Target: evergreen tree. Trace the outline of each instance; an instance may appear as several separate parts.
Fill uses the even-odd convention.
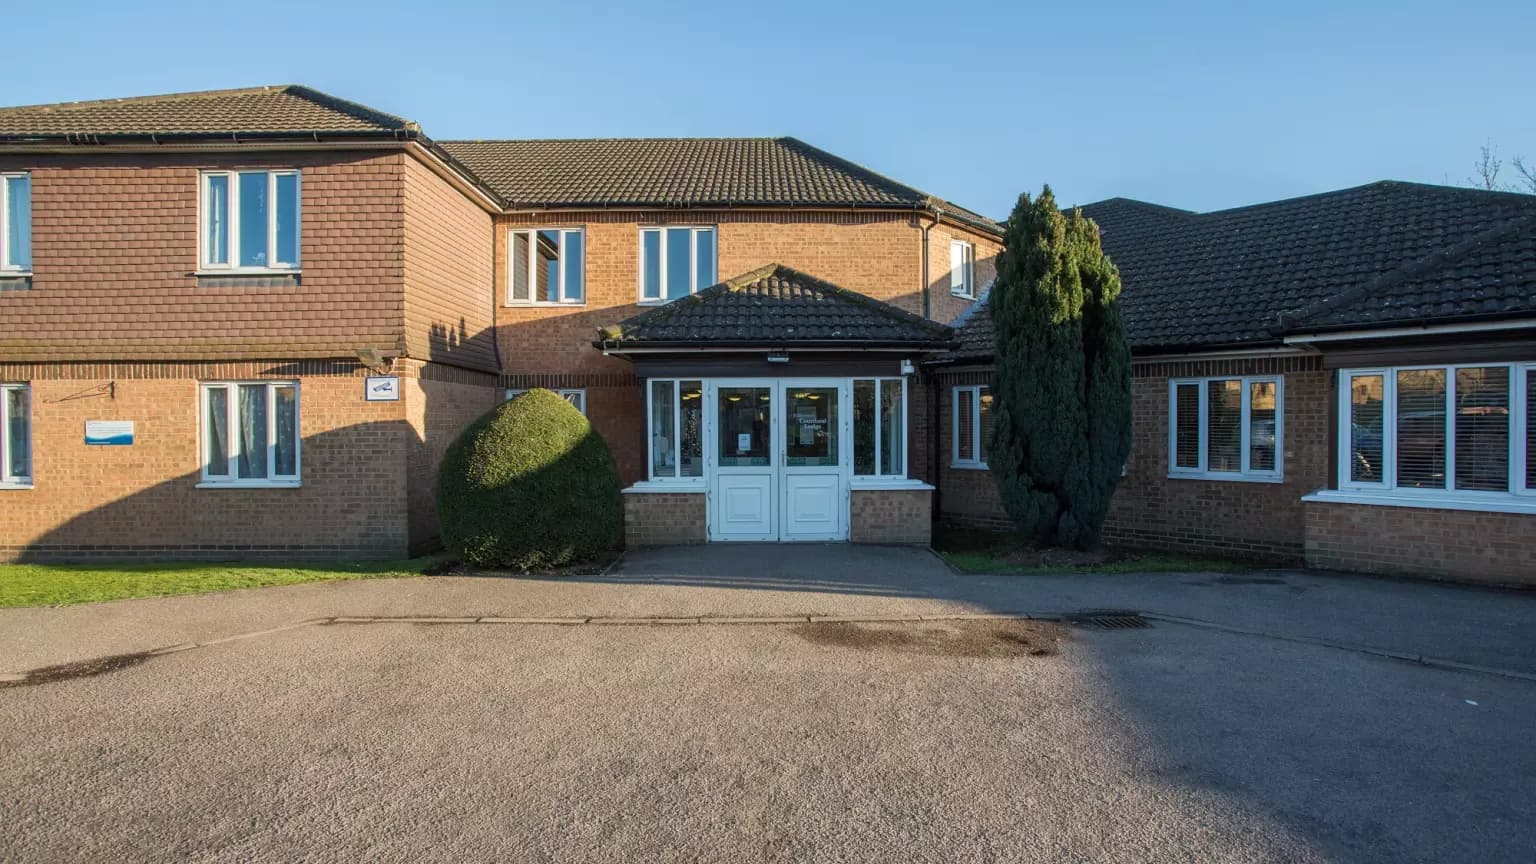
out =
[[[1118,302],[1120,284],[1117,271],[1102,251],[1096,226],[1077,212],[1063,216],[1048,186],[1036,200],[1022,194],[1009,220],[990,301],[995,334],[994,426],[987,453],[1003,504],[1021,534],[1035,542],[1085,548],[1096,542],[1130,444],[1130,358]]]

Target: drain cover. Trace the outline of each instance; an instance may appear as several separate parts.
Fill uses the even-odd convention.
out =
[[[1065,622],[1078,626],[1093,627],[1105,630],[1146,628],[1150,626],[1149,622],[1137,612],[1117,610],[1093,610],[1064,616]]]

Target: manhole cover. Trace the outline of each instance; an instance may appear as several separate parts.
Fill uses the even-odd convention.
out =
[[[1092,610],[1065,616],[1063,620],[1072,625],[1108,630],[1145,628],[1150,627],[1149,622],[1137,612],[1122,610]]]

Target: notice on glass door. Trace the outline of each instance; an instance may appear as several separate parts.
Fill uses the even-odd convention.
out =
[[[737,437],[737,454],[744,454],[750,453],[752,448],[752,437],[751,433],[739,433]]]

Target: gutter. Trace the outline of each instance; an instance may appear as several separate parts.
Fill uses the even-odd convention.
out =
[[[1288,345],[1310,346],[1320,343],[1398,338],[1412,336],[1450,335],[1468,333],[1494,333],[1536,328],[1536,318],[1531,318],[1529,311],[1495,316],[1485,316],[1475,319],[1463,319],[1463,323],[1449,323],[1437,324],[1429,323],[1430,319],[1420,319],[1420,323],[1414,323],[1371,330],[1347,329],[1342,326],[1314,332],[1310,334],[1284,337],[1284,342]],[[1528,316],[1515,320],[1510,319],[1515,315]]]
[[[872,342],[835,342],[827,341],[784,344],[766,344],[760,341],[748,342],[720,341],[702,345],[697,342],[649,342],[639,346],[627,346],[620,342],[599,339],[592,342],[592,346],[605,354],[676,353],[739,353],[757,351],[792,353],[799,352],[899,352],[919,353],[945,351],[954,343]]]

